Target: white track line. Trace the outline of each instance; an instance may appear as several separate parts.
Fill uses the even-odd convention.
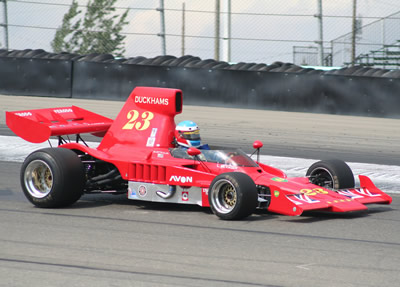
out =
[[[348,163],[355,175],[362,174],[370,177],[377,186],[385,192],[396,193],[400,193],[400,166],[357,163]],[[23,162],[27,155],[36,150],[50,146],[47,142],[40,144],[33,144],[14,136],[0,136],[0,161],[17,162]],[[261,155],[260,160],[261,162],[283,170],[289,177],[300,177],[305,175],[307,170],[310,165],[318,160],[298,158],[282,157],[265,155]],[[95,142],[88,142],[88,146],[95,147],[99,144]],[[51,144],[56,147],[58,143],[57,140],[51,140]]]

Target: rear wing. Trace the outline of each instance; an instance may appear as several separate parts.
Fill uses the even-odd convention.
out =
[[[6,113],[6,124],[15,134],[29,142],[36,143],[40,143],[48,140],[52,136],[57,136],[86,133],[90,133],[96,136],[103,136],[109,128],[113,122],[111,119],[72,105],[71,107],[65,107],[42,109],[7,112]]]

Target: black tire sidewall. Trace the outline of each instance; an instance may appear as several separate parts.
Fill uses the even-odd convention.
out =
[[[354,188],[355,184],[354,176],[352,171],[348,165],[342,160],[333,159],[331,160],[325,160],[317,162],[310,166],[310,167],[307,171],[306,176],[309,176],[314,170],[319,168],[323,168],[329,171],[334,178],[335,183],[333,189],[339,189]]]
[[[253,180],[246,174],[239,172],[231,172],[225,173],[216,176],[210,185],[208,199],[212,210],[215,215],[224,220],[237,220],[242,219],[250,215],[254,212],[257,207],[258,203],[258,195],[256,186]],[[228,181],[233,185],[236,191],[237,201],[235,207],[228,213],[221,213],[213,206],[212,199],[213,187],[220,179],[224,179]]]
[[[82,195],[85,183],[85,178],[83,165],[76,153],[71,150],[60,148],[45,148],[31,153],[25,160],[21,168],[20,180],[23,191],[28,200],[36,206],[45,208],[62,207],[70,205],[76,202]],[[53,182],[51,190],[49,194],[42,198],[37,198],[31,195],[25,185],[25,171],[28,165],[35,160],[40,160],[46,163],[49,167],[53,175]]]

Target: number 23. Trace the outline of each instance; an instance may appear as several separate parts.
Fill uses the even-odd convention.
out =
[[[139,119],[140,113],[136,110],[130,110],[127,114],[127,116],[128,122],[124,125],[122,129],[126,130],[130,130],[134,128],[139,131],[142,131],[147,129],[150,125],[150,121],[154,118],[154,114],[152,112],[146,111],[141,114],[141,120]]]
[[[321,188],[315,188],[313,189],[304,189],[300,190],[300,192],[305,194],[308,195],[326,194],[328,194],[328,191],[325,190]]]

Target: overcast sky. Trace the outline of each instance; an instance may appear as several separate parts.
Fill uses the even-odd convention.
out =
[[[268,0],[232,0],[232,37],[237,39],[232,41],[232,61],[261,62],[270,63],[278,60],[288,62],[292,62],[293,46],[304,46],[315,45],[314,41],[318,39],[318,21],[313,15],[317,13],[317,0],[288,0],[284,1]],[[215,10],[215,0],[165,0],[167,44],[167,54],[181,56],[182,3],[186,4],[186,23],[185,54],[195,55],[205,59],[214,57],[214,23],[215,15],[211,12]],[[13,1],[8,0],[9,39],[10,49],[42,48],[51,52],[50,43],[54,36],[55,28],[61,25],[63,15],[68,10],[68,6],[63,6],[59,4],[70,4],[72,0],[58,0]],[[124,32],[128,33],[126,40],[126,57],[142,56],[153,57],[161,54],[161,40],[157,35],[160,31],[160,13],[155,10],[159,5],[160,0],[119,0],[117,6],[123,8],[132,8],[129,13],[129,25],[125,28]],[[323,5],[323,21],[325,46],[329,46],[331,40],[351,31],[351,20],[353,0],[324,0]],[[400,0],[357,0],[357,15],[364,17],[361,23],[364,25],[393,13],[400,11]],[[0,2],[0,23],[4,22],[3,8]],[[4,45],[4,29],[0,29],[0,42]],[[394,33],[399,33],[400,40],[400,26],[395,26]],[[46,2],[58,5],[36,4]],[[21,26],[43,27],[39,28],[19,27]],[[88,1],[78,1],[83,5]],[[285,42],[289,40],[294,40],[299,42]],[[196,38],[192,36],[199,36],[203,38]]]

